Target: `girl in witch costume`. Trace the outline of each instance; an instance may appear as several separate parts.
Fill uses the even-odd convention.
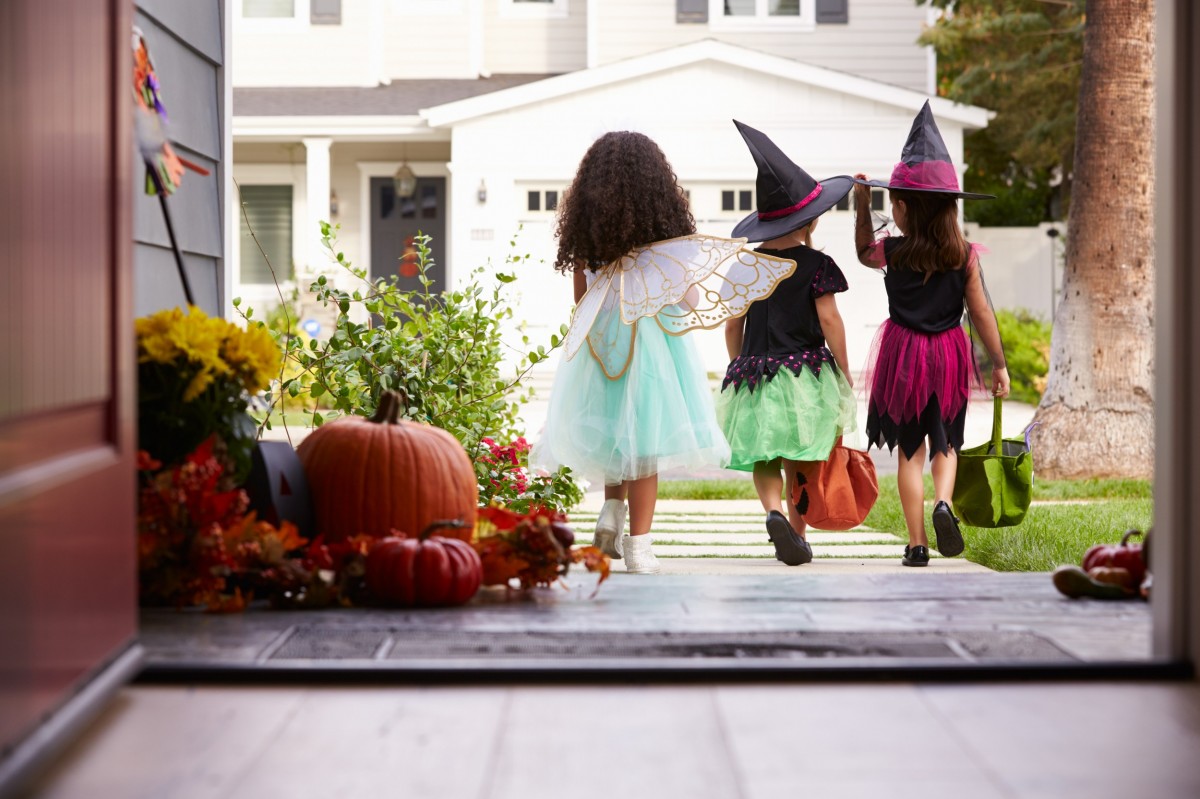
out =
[[[658,572],[650,535],[660,470],[679,467],[724,466],[730,450],[716,422],[705,370],[694,344],[683,334],[692,329],[716,327],[768,293],[796,267],[792,261],[761,256],[743,248],[744,241],[696,235],[688,201],[663,153],[649,137],[633,132],[606,133],[589,148],[559,206],[557,270],[573,275],[576,305],[550,398],[546,426],[531,454],[531,464],[551,469],[564,465],[591,481],[603,481],[606,498],[597,521],[594,543],[613,558],[625,558],[627,572]],[[623,533],[628,512],[629,536]]]
[[[973,381],[981,384],[969,337],[962,325],[964,303],[992,361],[992,393],[1000,398],[1009,394],[1009,380],[997,324],[984,287],[975,247],[967,242],[958,223],[957,199],[992,199],[990,195],[960,192],[956,173],[927,101],[914,121],[900,159],[888,182],[868,180],[864,174],[855,175],[856,248],[862,264],[883,271],[890,316],[879,329],[865,376],[870,393],[867,429],[868,443],[893,449],[899,444],[898,489],[910,538],[901,563],[906,566],[927,566],[929,559],[924,513],[923,466],[929,451],[936,501],[932,517],[939,553],[952,558],[964,550],[963,537],[949,504],[954,488],[958,452],[962,447],[965,416]],[[870,219],[870,186],[889,188],[893,218],[902,235],[875,239]]]
[[[785,517],[780,496],[785,485],[791,486],[808,462],[826,461],[837,437],[856,428],[856,405],[847,366],[845,330],[834,295],[849,288],[844,276],[832,258],[812,248],[812,236],[818,217],[845,197],[855,183],[846,175],[817,182],[785,155],[764,133],[734,120],[757,165],[757,210],[737,224],[732,234],[763,242],[756,250],[761,254],[794,260],[798,266],[768,297],[756,301],[745,315],[725,322],[726,343],[731,360],[716,403],[718,419],[732,449],[731,468],[753,472],[755,487],[767,515],[765,523],[778,559],[791,566],[812,561],[801,511],[790,504]]]

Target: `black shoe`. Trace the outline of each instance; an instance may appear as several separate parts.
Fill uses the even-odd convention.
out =
[[[808,543],[797,534],[783,514],[777,511],[770,511],[767,516],[765,524],[771,541],[775,548],[777,559],[790,566],[801,565],[812,561],[812,551]]]
[[[912,547],[906,546],[902,563],[903,566],[916,567],[923,567],[928,565],[930,559],[928,550],[926,546],[917,545]]]
[[[935,506],[932,515],[933,526],[935,531],[938,551],[943,557],[954,557],[964,552],[964,543],[958,520],[953,514],[945,501],[939,501]]]

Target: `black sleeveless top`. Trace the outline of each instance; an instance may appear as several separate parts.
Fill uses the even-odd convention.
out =
[[[779,283],[769,297],[753,302],[747,312],[741,354],[730,363],[722,388],[732,385],[737,389],[745,385],[751,390],[762,382],[772,379],[781,367],[788,367],[796,376],[806,365],[818,378],[823,364],[833,364],[834,359],[827,347],[816,309],[816,299],[825,294],[843,292],[849,288],[845,277],[832,258],[816,250],[802,245],[784,250],[757,249],[765,254],[794,260],[798,264],[794,273]]]
[[[940,333],[961,325],[964,308],[967,273],[966,267],[950,271],[930,273],[927,280],[924,272],[908,269],[894,263],[893,255],[897,247],[906,239],[902,236],[893,236],[884,240],[884,251],[887,265],[884,280],[889,303],[889,314],[891,321],[913,330],[925,333]]]

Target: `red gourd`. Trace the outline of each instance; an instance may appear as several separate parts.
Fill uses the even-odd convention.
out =
[[[1140,536],[1142,532],[1135,530],[1129,530],[1123,536],[1118,545],[1095,545],[1088,549],[1083,558],[1082,566],[1085,571],[1090,572],[1095,568],[1104,567],[1120,568],[1128,571],[1133,586],[1140,585],[1145,575],[1146,565],[1142,544],[1130,544],[1129,539],[1135,535]]]
[[[381,539],[369,550],[366,561],[365,576],[367,587],[372,596],[382,603],[406,607],[421,606],[449,606],[460,605],[470,600],[478,590],[482,581],[482,561],[472,546],[464,541],[431,534],[438,529],[461,529],[461,522],[454,521],[433,523],[415,538],[400,534]]]

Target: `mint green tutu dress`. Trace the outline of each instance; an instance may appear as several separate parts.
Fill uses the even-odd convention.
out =
[[[638,320],[628,333],[634,351],[625,371],[612,379],[590,351],[559,365],[550,399],[545,430],[530,461],[549,469],[564,464],[589,482],[609,485],[647,477],[669,469],[723,467],[729,460],[729,448],[716,420],[711,390],[694,342],[687,336],[669,336],[652,320]]]
[[[589,289],[575,311],[550,396],[545,427],[529,458],[532,466],[552,470],[567,465],[577,477],[609,486],[673,469],[721,468],[729,462],[730,450],[718,422],[704,364],[686,330],[719,325],[771,291],[795,266],[791,261],[766,257],[741,248],[745,240],[691,236],[654,243],[588,276]]]
[[[719,423],[731,448],[730,468],[752,472],[755,463],[780,458],[796,461],[825,461],[838,437],[857,428],[857,404],[851,388],[826,345],[814,302],[819,296],[848,290],[844,275],[831,258],[804,245],[782,251],[758,250],[764,253],[796,260],[796,271],[780,283],[769,297],[755,302],[747,312],[742,352],[730,364],[715,403]]]

